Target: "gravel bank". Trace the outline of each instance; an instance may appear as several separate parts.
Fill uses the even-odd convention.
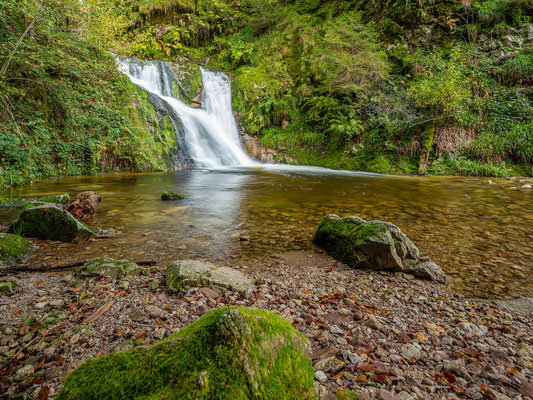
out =
[[[72,272],[22,274],[17,277],[22,283],[22,290],[10,296],[0,295],[0,355],[4,362],[0,375],[0,398],[51,398],[58,393],[66,373],[88,358],[157,341],[180,329],[214,307],[237,305],[265,308],[279,313],[310,339],[313,347],[315,375],[319,398],[334,398],[337,392],[347,389],[360,393],[359,399],[533,399],[533,317],[528,307],[513,312],[506,304],[497,305],[464,300],[443,285],[414,279],[410,275],[382,273],[349,269],[320,252],[298,252],[272,256],[257,265],[237,266],[254,280],[257,290],[244,296],[216,288],[190,288],[186,293],[171,295],[165,291],[163,272],[156,272],[146,276],[133,276],[120,280],[105,277],[80,280],[75,279]]]

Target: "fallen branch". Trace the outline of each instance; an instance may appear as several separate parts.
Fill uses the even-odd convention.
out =
[[[16,265],[5,268],[0,270],[0,276],[10,274],[14,274],[22,272],[41,272],[54,271],[75,268],[84,265],[91,260],[85,260],[83,261],[60,264],[38,265]],[[156,264],[156,261],[140,261],[134,263],[140,266],[152,266]]]

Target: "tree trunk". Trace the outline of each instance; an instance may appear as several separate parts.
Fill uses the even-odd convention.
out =
[[[429,156],[433,145],[435,122],[431,121],[426,124],[423,137],[420,160],[418,173],[421,175],[425,175],[427,171],[429,160]]]

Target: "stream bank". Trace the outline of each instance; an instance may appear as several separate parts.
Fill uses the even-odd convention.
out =
[[[351,269],[318,250],[275,254],[264,258],[262,265],[231,265],[254,281],[256,290],[245,295],[215,287],[200,288],[192,286],[182,293],[170,295],[164,288],[163,264],[146,275],[135,275],[120,279],[108,277],[77,279],[72,271],[18,274],[22,290],[10,296],[1,296],[0,309],[3,319],[0,351],[5,358],[17,355],[17,361],[7,365],[14,375],[1,379],[4,398],[37,398],[40,393],[47,393],[50,398],[57,394],[67,373],[85,360],[108,353],[150,344],[169,336],[212,309],[230,305],[264,308],[275,312],[287,319],[312,342],[317,392],[321,399],[334,399],[335,393],[350,389],[360,394],[358,399],[429,399],[484,398],[507,399],[532,397],[533,359],[531,336],[533,321],[531,309],[518,311],[494,304],[465,300],[444,285],[415,279],[410,274],[375,272]],[[105,311],[90,319],[103,307]]]

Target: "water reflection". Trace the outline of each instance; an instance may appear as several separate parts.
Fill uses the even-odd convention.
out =
[[[526,277],[533,272],[533,204],[530,192],[509,189],[510,183],[504,180],[495,180],[491,186],[487,180],[463,178],[399,177],[353,173],[337,173],[316,169],[277,168],[273,169],[224,169],[213,171],[200,170],[151,174],[117,174],[52,180],[15,189],[12,195],[27,197],[65,192],[73,194],[86,190],[99,191],[104,197],[98,217],[91,224],[120,229],[125,233],[116,238],[77,245],[74,253],[70,244],[51,244],[52,248],[38,253],[32,262],[46,262],[56,259],[71,261],[106,255],[134,259],[153,259],[164,262],[183,257],[203,258],[215,262],[251,262],[273,252],[311,248],[310,236],[324,214],[357,215],[367,219],[379,219],[395,223],[416,243],[420,250],[433,258],[452,279],[453,286],[467,296],[484,297],[504,297],[533,296],[533,282]],[[175,202],[162,202],[158,196],[163,189],[181,192],[187,196],[186,200]],[[0,210],[0,219],[5,222],[16,217],[12,210]],[[251,241],[239,241],[242,235],[251,237]],[[473,278],[479,279],[479,283],[471,282]]]

